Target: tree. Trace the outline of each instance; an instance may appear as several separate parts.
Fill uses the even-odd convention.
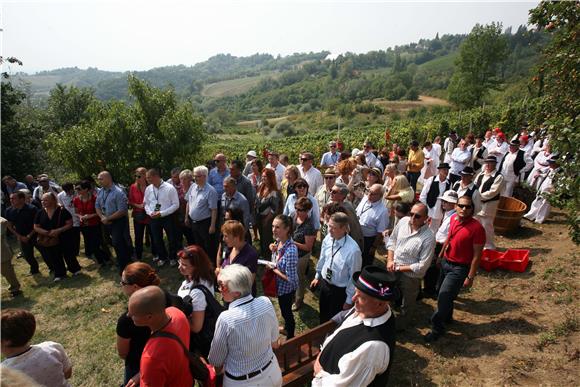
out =
[[[497,75],[499,67],[505,58],[507,51],[507,39],[502,33],[502,23],[492,23],[484,26],[477,24],[461,45],[459,55],[455,63],[455,71],[452,77],[448,88],[449,98],[452,102],[461,107],[467,108],[481,105],[488,91],[493,88],[497,88],[500,80]]]
[[[133,169],[141,165],[148,167],[158,167],[167,172],[176,165],[189,165],[196,156],[204,138],[203,119],[195,114],[190,103],[178,103],[173,89],[157,89],[131,75],[128,80],[130,97],[134,100],[132,106],[120,101],[106,104],[98,102],[91,104],[86,112],[87,118],[78,124],[65,129],[61,132],[50,134],[47,141],[47,147],[50,158],[55,163],[59,163],[79,176],[93,175],[105,168],[113,173],[118,182],[130,182]]]
[[[580,207],[580,179],[578,175],[580,168],[580,153],[578,145],[580,141],[580,129],[578,125],[578,115],[580,111],[579,91],[579,62],[580,8],[577,2],[552,2],[542,1],[538,6],[530,11],[529,22],[541,29],[547,30],[553,37],[550,43],[544,50],[538,76],[534,77],[534,82],[538,84],[540,96],[537,101],[538,106],[535,120],[537,124],[544,124],[548,129],[552,151],[559,152],[562,171],[557,176],[554,194],[549,196],[552,203],[567,210],[567,216],[572,238],[576,244],[580,244],[580,220],[578,211]]]
[[[71,127],[78,124],[87,118],[86,112],[90,104],[96,100],[92,89],[86,88],[78,88],[74,86],[64,86],[58,83],[50,92],[48,103],[48,112],[50,119],[51,130],[58,130]]]

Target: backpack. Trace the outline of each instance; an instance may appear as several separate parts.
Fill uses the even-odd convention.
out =
[[[185,316],[189,319],[191,316],[193,309],[191,302],[191,296],[187,302],[184,298],[182,298],[175,294],[173,294],[167,291],[164,291],[166,300],[166,307],[172,306],[177,308],[183,312]]]
[[[210,348],[214,335],[216,323],[219,316],[225,309],[215,298],[205,286],[201,284],[198,284],[191,289],[197,289],[203,292],[204,294],[207,306],[206,307],[202,330],[198,333],[191,332],[190,339],[190,350],[197,349],[204,357],[208,356]],[[191,297],[188,295],[183,298],[183,302],[187,304],[192,310],[191,301]]]

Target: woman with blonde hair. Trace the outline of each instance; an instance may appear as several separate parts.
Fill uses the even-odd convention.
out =
[[[398,203],[413,203],[415,198],[415,193],[410,185],[408,179],[403,175],[397,175],[393,180],[390,187],[386,192],[384,198],[387,202],[387,207],[390,212],[390,216],[391,220],[390,224],[395,225],[395,221],[394,217],[395,213],[395,208]]]
[[[282,198],[283,202],[285,202],[289,196],[295,192],[295,183],[297,179],[301,177],[301,173],[297,166],[293,165],[289,165],[286,169],[284,173],[284,178],[281,183],[280,192],[281,190]]]

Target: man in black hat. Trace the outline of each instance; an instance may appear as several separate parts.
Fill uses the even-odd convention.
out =
[[[523,177],[527,171],[533,167],[533,161],[530,156],[520,149],[520,141],[517,139],[513,139],[509,144],[509,150],[501,162],[498,169],[504,178],[504,186],[501,192],[501,196],[510,197],[513,195],[513,189],[520,180],[520,176]]]
[[[345,385],[354,386],[387,386],[389,371],[395,346],[395,319],[388,302],[397,299],[397,291],[388,280],[389,276],[383,268],[376,266],[368,266],[353,275],[353,281],[356,288],[353,298],[354,307],[335,318],[342,320],[336,331],[325,340],[320,353],[314,365],[314,378],[312,382],[312,387]]]
[[[443,216],[443,212],[441,208],[441,203],[438,198],[445,192],[451,188],[451,184],[448,179],[449,170],[450,168],[449,164],[444,162],[437,167],[438,171],[438,175],[432,177],[426,180],[423,186],[419,199],[419,201],[426,205],[428,209],[428,215],[431,220],[429,227],[433,233],[436,233],[441,223]]]
[[[460,172],[461,180],[454,183],[452,187],[453,191],[457,192],[459,198],[460,197],[466,195],[472,198],[474,206],[474,214],[477,214],[481,209],[481,199],[479,191],[477,186],[473,182],[475,173],[472,167],[467,166]]]
[[[486,146],[483,143],[484,139],[484,135],[478,134],[475,139],[476,141],[474,145],[471,149],[471,153],[472,155],[471,160],[469,166],[473,168],[476,174],[478,173],[482,167],[485,159],[487,157],[488,153]]]
[[[481,202],[481,207],[480,211],[476,213],[476,218],[484,228],[486,233],[486,249],[495,249],[494,240],[494,227],[493,225],[499,202],[500,194],[503,184],[503,176],[497,171],[496,167],[497,161],[495,156],[488,156],[485,160],[483,170],[475,177],[475,183],[480,194]]]

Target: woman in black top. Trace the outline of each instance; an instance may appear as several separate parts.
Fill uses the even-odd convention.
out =
[[[125,360],[125,368],[124,385],[126,385],[132,377],[139,373],[141,355],[145,345],[151,334],[149,327],[137,327],[125,311],[118,319],[116,330],[117,336],[117,350],[120,357]],[[155,271],[150,265],[142,262],[135,262],[125,267],[121,277],[120,285],[124,294],[129,297],[136,291],[144,287],[153,285],[157,286],[160,284],[160,280]]]
[[[73,223],[71,214],[65,209],[57,205],[57,199],[53,192],[49,192],[42,195],[41,202],[44,209],[37,213],[34,223],[34,230],[40,236],[37,238],[48,237],[57,237],[58,241],[56,245],[47,247],[38,246],[46,262],[50,263],[49,267],[54,274],[54,283],[66,278],[67,269],[74,275],[80,273],[81,268],[75,254],[68,254],[64,246],[72,243],[72,237],[71,239],[68,232],[72,227]]]
[[[309,264],[312,250],[316,237],[316,230],[313,225],[312,220],[308,215],[312,207],[312,203],[308,197],[300,197],[295,204],[295,212],[293,216],[293,221],[295,226],[292,238],[297,246],[299,258],[298,263],[298,287],[296,294],[295,302],[292,308],[295,311],[302,307],[305,289],[305,277]]]

